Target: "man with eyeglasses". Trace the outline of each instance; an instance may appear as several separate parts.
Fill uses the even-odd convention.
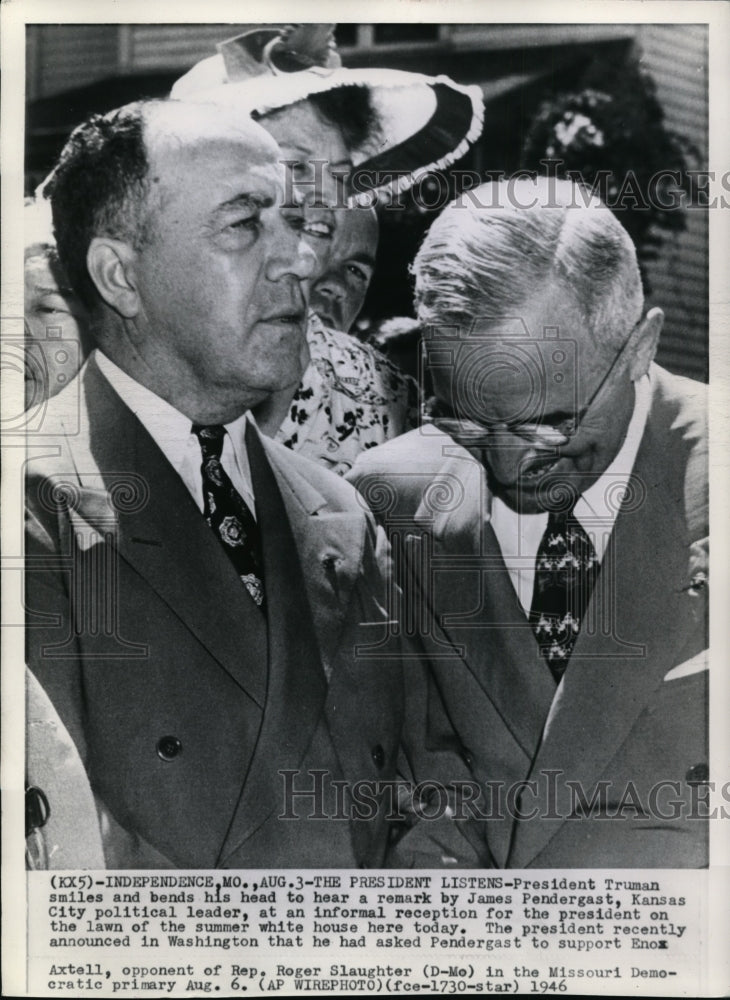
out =
[[[402,619],[419,632],[428,650],[429,723],[422,753],[434,782],[449,785],[454,816],[466,835],[463,863],[515,867],[699,867],[707,864],[707,441],[704,385],[671,375],[653,363],[664,316],[659,308],[646,312],[634,245],[616,217],[588,192],[568,181],[543,178],[486,184],[450,205],[431,228],[413,266],[417,310],[436,397],[432,417],[422,428],[361,456],[351,478],[390,530],[409,601]],[[456,745],[448,737],[449,719],[459,735]]]

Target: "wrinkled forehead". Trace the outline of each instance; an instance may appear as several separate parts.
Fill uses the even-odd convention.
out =
[[[496,315],[480,314],[477,309],[460,331],[460,339],[466,344],[478,344],[485,352],[492,351],[501,355],[529,353],[534,356],[548,356],[556,344],[573,345],[575,357],[586,361],[592,352],[589,348],[593,341],[593,333],[590,327],[587,308],[573,289],[565,282],[556,277],[551,277],[533,289],[526,298],[498,311]]]
[[[261,202],[284,203],[284,171],[278,146],[265,131],[255,123],[213,106],[194,105],[190,110],[177,108],[171,115],[168,110],[150,121],[146,134],[149,167],[145,210],[150,217],[179,219],[181,208],[189,219],[202,219],[236,198],[255,197]]]
[[[561,397],[575,385],[580,372],[576,342],[562,340],[542,341],[514,338],[486,344],[462,340],[456,349],[454,359],[455,385],[471,398],[478,399],[488,410],[505,405],[511,408],[529,407],[535,400],[544,401],[548,398]]]
[[[429,357],[449,354],[455,375],[453,386],[459,395],[470,400],[477,410],[498,419],[514,421],[531,419],[543,408],[570,409],[583,391],[607,365],[605,353],[598,350],[589,328],[585,313],[574,296],[564,289],[551,287],[539,290],[509,316],[498,320],[476,316],[471,330],[461,330],[452,347],[431,338],[429,345]]]

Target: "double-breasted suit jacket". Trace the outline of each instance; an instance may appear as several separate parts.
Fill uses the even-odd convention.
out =
[[[383,576],[388,557],[385,539],[348,484],[248,428],[247,444],[263,546],[267,615],[257,609],[184,485],[145,429],[104,378],[92,357],[74,383],[48,404],[41,435],[27,468],[26,603],[29,666],[44,687],[80,750],[97,801],[108,867],[378,866],[384,857],[387,825],[370,789],[360,806],[351,797],[358,784],[393,777],[401,730],[404,688],[399,657],[374,650],[387,628]]]
[[[490,522],[484,468],[462,447],[431,425],[361,455],[351,477],[390,530],[411,600],[429,612],[422,627],[431,658],[428,729],[420,771],[431,769],[436,779],[479,783],[481,807],[456,809],[471,837],[462,862],[514,867],[689,867],[707,864],[708,703],[707,698],[707,449],[705,387],[652,366],[652,405],[628,488],[621,491],[620,506],[592,597],[563,680],[558,690],[516,596]],[[459,737],[455,746],[448,732],[452,724]],[[474,847],[475,822],[483,843]]]

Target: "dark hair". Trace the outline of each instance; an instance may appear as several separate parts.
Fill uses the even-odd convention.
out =
[[[332,124],[339,128],[348,151],[356,149],[375,133],[379,123],[377,114],[368,88],[364,86],[348,85],[311,95],[308,99],[319,114]]]
[[[85,265],[88,248],[94,236],[107,236],[127,240],[137,249],[145,240],[144,203],[147,192],[148,158],[144,138],[145,109],[154,102],[141,101],[122,107],[104,115],[94,115],[75,129],[66,144],[46,188],[46,194],[51,200],[55,236],[60,260],[73,289],[89,309],[98,307],[100,297]]]
[[[338,129],[349,152],[358,148],[378,131],[379,121],[368,87],[361,85],[349,84],[320,93],[312,94],[302,100],[308,101],[322,118]],[[256,120],[265,120],[266,116],[285,110],[285,106],[263,114],[255,112],[251,116]]]

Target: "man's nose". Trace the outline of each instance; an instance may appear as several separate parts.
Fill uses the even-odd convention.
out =
[[[339,302],[344,298],[345,290],[341,282],[334,276],[330,275],[316,283],[313,287],[313,293],[323,297],[328,300]]]
[[[317,259],[315,253],[300,234],[292,230],[284,223],[285,230],[277,244],[276,252],[270,257],[267,273],[269,280],[276,281],[287,275],[292,275],[300,281],[308,280],[315,272],[317,265]]]
[[[498,481],[507,485],[516,483],[522,471],[537,457],[545,457],[545,451],[537,448],[515,434],[503,431],[498,440],[490,442],[486,450],[487,461],[493,474]]]
[[[315,272],[318,265],[318,260],[316,255],[305,239],[299,238],[297,242],[297,253],[293,272],[299,280],[306,280],[312,277]]]

